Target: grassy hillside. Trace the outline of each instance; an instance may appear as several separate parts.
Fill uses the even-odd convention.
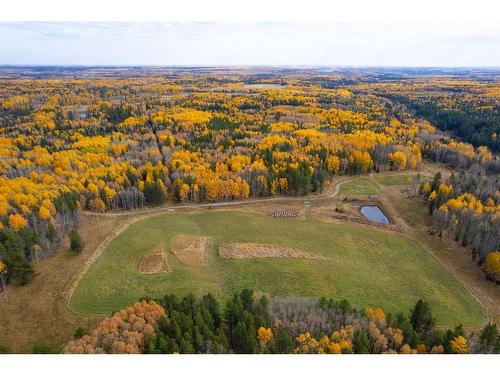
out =
[[[342,184],[340,187],[339,193],[343,195],[376,195],[380,192],[380,188],[373,181],[368,178],[357,178],[353,180],[348,181]]]
[[[375,178],[377,182],[383,185],[391,186],[394,185],[406,185],[410,183],[412,179],[416,174],[408,174],[404,175],[390,175],[376,176]]]
[[[467,326],[481,325],[485,319],[479,306],[448,272],[421,246],[400,235],[345,225],[323,223],[313,220],[278,219],[256,214],[237,212],[206,212],[195,214],[172,214],[155,217],[134,224],[114,240],[79,283],[71,301],[71,306],[81,313],[109,313],[135,301],[142,296],[160,296],[166,293],[185,294],[189,292],[200,294],[210,292],[222,297],[246,287],[265,292],[273,296],[326,296],[338,299],[346,298],[355,304],[376,306],[392,312],[406,311],[421,297],[430,301],[440,324],[451,325],[462,323]],[[217,242],[255,242],[277,244],[330,257],[335,261],[296,259],[220,259],[217,254]],[[206,266],[187,266],[180,263],[170,251],[171,240],[177,234],[194,234],[214,237]],[[137,264],[142,256],[160,249],[166,250],[172,273],[145,275],[137,272]]]

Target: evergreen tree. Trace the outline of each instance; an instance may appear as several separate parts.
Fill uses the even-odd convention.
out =
[[[411,316],[410,320],[413,327],[416,332],[421,334],[425,337],[435,326],[435,319],[432,314],[429,303],[426,302],[420,299],[415,306],[411,311]]]
[[[290,334],[284,329],[280,329],[275,335],[273,339],[270,344],[270,352],[276,354],[285,354],[293,352],[294,343],[292,338]]]
[[[398,313],[396,316],[395,326],[403,331],[404,341],[406,343],[411,347],[415,347],[419,341],[417,333],[414,329],[412,325],[408,320],[402,313]]]
[[[478,343],[478,348],[480,353],[499,353],[500,349],[500,336],[496,324],[487,324],[483,329],[479,338]]]
[[[69,233],[70,245],[70,251],[76,254],[80,254],[84,247],[84,243],[79,233],[76,229],[72,229]]]
[[[165,203],[166,199],[166,194],[165,190],[159,181],[155,180],[154,182],[146,182],[144,188],[144,195],[147,202],[158,205]]]
[[[359,330],[354,333],[353,338],[353,347],[354,353],[359,354],[368,354],[369,352],[369,342],[367,333],[363,330]]]
[[[20,285],[24,285],[28,283],[34,278],[35,272],[32,264],[26,258],[21,252],[15,252],[8,255],[6,259],[7,268],[9,271],[9,280],[15,283]]]

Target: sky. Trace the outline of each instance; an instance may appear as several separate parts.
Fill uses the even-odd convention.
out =
[[[261,21],[257,22],[193,22],[178,21],[174,22],[0,22],[0,65],[160,65],[164,66],[183,65],[276,65],[347,66],[474,67],[500,67],[500,23],[452,23],[336,22]]]

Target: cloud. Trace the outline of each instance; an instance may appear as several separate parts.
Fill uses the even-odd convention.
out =
[[[22,22],[18,23],[0,23],[0,64],[69,65],[276,65],[425,66],[500,66],[500,30],[497,24],[437,24],[331,23],[263,22],[257,23],[187,22],[154,23],[142,22]]]

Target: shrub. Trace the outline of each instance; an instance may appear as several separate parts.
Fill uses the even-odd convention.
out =
[[[76,254],[78,254],[82,251],[84,247],[84,243],[80,235],[76,229],[72,229],[69,233],[70,245],[70,251]]]
[[[41,341],[39,341],[34,344],[32,348],[32,353],[35,354],[55,354],[56,352],[54,349],[47,344]]]
[[[9,280],[15,283],[20,285],[24,285],[30,282],[33,278],[35,274],[33,266],[26,258],[24,255],[18,252],[14,252],[7,257],[6,261],[9,272]]]
[[[83,337],[84,336],[89,334],[88,330],[84,329],[86,328],[78,327],[74,334],[73,335],[74,339],[78,339]]]

